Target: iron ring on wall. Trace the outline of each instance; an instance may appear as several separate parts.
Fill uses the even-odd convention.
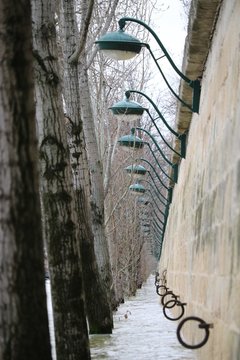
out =
[[[168,301],[167,301],[163,307],[163,313],[166,318],[173,321],[179,320],[183,315],[185,311],[184,305],[185,307],[186,303],[182,303],[179,301],[175,299],[173,299]],[[176,306],[177,306],[181,308],[181,310],[180,314],[176,317],[172,317],[167,314],[167,309],[175,307]]]
[[[166,293],[168,289],[165,285],[157,285],[156,287],[156,291],[159,296],[164,296]],[[165,292],[162,294],[161,295],[160,290],[164,290]]]
[[[163,307],[164,305],[170,300],[166,300],[166,296],[167,296],[171,295],[172,299],[169,299],[172,300],[173,299],[177,301],[178,296],[176,295],[171,291],[168,291],[162,296],[161,301]],[[174,307],[174,303],[173,305],[170,307]],[[170,308],[169,305],[168,308]]]
[[[183,346],[189,349],[195,349],[199,348],[203,346],[207,343],[209,336],[209,328],[214,326],[212,325],[214,324],[207,324],[205,321],[198,317],[192,316],[188,317],[187,317],[180,322],[177,328],[177,332],[176,330],[178,340]],[[188,344],[182,339],[181,334],[181,330],[183,326],[187,321],[195,321],[199,322],[198,328],[206,330],[205,331],[205,336],[201,342],[197,344],[194,345]]]

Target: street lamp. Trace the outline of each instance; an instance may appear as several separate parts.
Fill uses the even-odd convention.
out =
[[[140,20],[134,18],[128,17],[123,17],[118,22],[119,26],[119,30],[115,32],[108,33],[99,38],[96,42],[101,50],[109,57],[116,60],[124,60],[131,59],[140,52],[142,47],[146,47],[150,53],[163,78],[169,89],[178,100],[185,106],[193,112],[199,112],[200,93],[201,89],[200,82],[198,79],[194,80],[190,79],[181,72],[175,64],[164,46],[160,40],[157,35],[147,24]],[[177,94],[171,87],[159,65],[158,61],[155,57],[151,49],[149,44],[143,43],[136,38],[131,35],[126,33],[124,29],[126,22],[134,22],[139,24],[147,29],[151,34],[154,38],[166,57],[168,61],[176,73],[193,89],[193,93],[192,104],[189,104],[184,101]]]
[[[145,193],[146,190],[145,187],[137,182],[136,183],[129,186],[129,190],[136,194],[137,195],[144,193]]]
[[[125,93],[125,99],[116,103],[109,108],[115,116],[121,120],[134,121],[142,116],[145,110],[148,114],[158,133],[166,145],[175,153],[181,157],[185,159],[186,151],[186,134],[181,134],[175,131],[168,123],[156,105],[151,98],[144,93],[140,91],[134,90],[127,90]],[[181,146],[180,153],[173,148],[166,140],[160,131],[157,125],[156,126],[156,121],[159,117],[168,129],[180,142]],[[136,93],[146,98],[151,104],[157,113],[158,117],[154,119],[151,114],[147,108],[143,107],[138,103],[134,101],[129,100],[131,93]]]
[[[136,148],[142,148],[146,142],[145,142],[141,139],[136,137],[134,134],[135,134],[135,130],[137,130],[145,132],[151,139],[154,143],[157,149],[161,155],[164,160],[173,168],[174,174],[173,179],[171,178],[175,183],[177,183],[178,175],[178,165],[177,163],[173,164],[164,154],[156,141],[152,135],[146,130],[142,128],[138,127],[131,129],[131,135],[126,135],[120,138],[118,141],[121,146]],[[135,139],[137,138],[137,143]]]
[[[130,122],[132,122],[138,120],[143,114],[146,109],[142,107],[138,102],[132,101],[129,100],[130,94],[129,95],[125,93],[126,97],[125,99],[120,101],[116,103],[108,109],[111,109],[113,114],[116,115],[119,120],[126,120]]]
[[[119,145],[127,147],[130,147],[134,149],[139,149],[143,148],[144,144],[144,142],[142,139],[135,135],[135,129],[131,129],[131,134],[129,135],[125,135],[121,137],[120,138],[118,141]]]
[[[171,203],[172,195],[172,188],[169,188],[164,184],[154,168],[149,161],[142,158],[139,159],[143,161],[144,161],[151,166],[155,173],[155,174],[163,187],[167,190],[168,190],[168,197],[166,198],[159,190],[155,180],[150,171],[145,168],[144,166],[136,164],[131,165],[125,168],[125,169],[129,175],[130,175],[135,179],[140,179],[142,180],[140,181],[145,181],[141,179],[143,178],[144,178],[147,173],[151,178],[159,194],[163,199],[167,201],[167,203]],[[166,205],[165,203],[162,204]]]
[[[135,152],[135,150],[140,149],[145,145],[147,145],[153,157],[159,168],[166,177],[171,181],[175,182],[173,178],[170,176],[168,174],[160,164],[156,156],[149,143],[145,141],[144,141],[138,137],[135,136],[135,128],[132,128],[131,131],[131,135],[126,135],[119,138],[118,143],[124,148],[132,148]],[[162,184],[167,190],[167,186],[166,185],[162,183]],[[159,180],[160,182],[162,181],[160,180]]]
[[[134,165],[127,166],[125,169],[129,175],[130,175],[135,179],[140,178],[145,176],[145,175],[148,171],[144,166],[136,164],[132,164]]]

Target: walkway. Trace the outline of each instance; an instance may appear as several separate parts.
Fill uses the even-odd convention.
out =
[[[195,360],[195,356],[194,352],[183,347],[179,343],[176,336],[176,323],[165,318],[162,312],[162,308],[159,302],[159,296],[155,293],[154,278],[152,275],[140,291],[138,290],[137,295],[133,297],[120,306],[114,317],[114,330],[112,335],[94,335],[90,336],[91,348],[91,353],[92,359],[99,360]]]

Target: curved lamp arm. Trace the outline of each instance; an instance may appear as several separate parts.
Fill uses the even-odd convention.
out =
[[[166,207],[170,206],[169,205],[168,203],[164,203],[159,196],[159,195],[163,196],[162,195],[159,191],[156,191],[152,184],[149,181],[141,179],[141,182],[145,182],[149,184],[153,190],[156,195],[158,199],[161,203],[163,205]],[[157,204],[155,199],[150,189],[146,189],[150,192],[151,196],[152,197],[154,202],[160,213],[164,216],[166,215],[164,213],[160,209]]]
[[[152,135],[146,130],[142,128],[138,127],[136,127],[137,130],[145,132],[151,139],[154,143],[164,160],[173,168],[174,172],[174,180],[175,184],[177,182],[178,174],[178,164],[173,164],[164,154],[156,141]],[[133,130],[132,128],[131,132]]]
[[[169,165],[173,167],[174,165],[165,155],[159,146],[157,142],[153,136],[145,129],[140,127],[137,127],[134,129],[145,132],[151,139],[154,143],[157,149],[160,153],[163,158]]]
[[[158,188],[158,187],[154,178],[150,171],[148,171],[148,174],[153,182],[155,186],[158,191],[158,192],[162,197],[162,198],[168,202],[168,198],[167,198],[163,195],[162,194]]]
[[[173,68],[178,74],[181,78],[189,84],[191,84],[192,80],[191,80],[182,73],[177,67],[171,58],[169,54],[164,46],[154,31],[144,22],[138,19],[133,18],[129,17],[122,17],[118,22],[119,26],[121,30],[125,27],[127,21],[129,21],[137,23],[141,25],[147,29],[152,35],[155,39],[163,52],[167,58],[169,62]],[[148,44],[141,43],[145,46],[148,47]]]
[[[153,157],[157,164],[160,169],[169,180],[174,181],[174,179],[169,176],[166,172],[161,166],[159,163],[159,162],[150,145],[148,142],[144,142],[144,145],[145,143],[148,147]],[[163,183],[161,184],[165,187],[163,184]]]
[[[148,171],[148,173],[152,180],[154,184],[157,189],[159,194],[167,201],[167,204],[164,205],[168,206],[167,205],[169,206],[171,204],[172,198],[172,188],[168,188],[168,198],[167,198],[164,196],[162,194],[158,189],[158,188],[152,175],[151,172]]]
[[[154,172],[159,181],[164,188],[169,191],[169,189],[163,182],[156,171],[152,164],[147,160],[143,158],[139,158],[139,160],[146,162],[151,168]]]
[[[163,228],[161,229],[162,231],[163,237],[164,235],[166,226],[168,217],[168,212],[167,215],[164,219],[165,219],[165,220],[163,224]],[[153,207],[153,209],[154,213],[158,219],[159,221],[159,219],[154,209]]]
[[[166,218],[163,223],[162,221],[161,221],[158,216],[155,210],[154,209],[153,207],[153,211],[155,216],[162,225],[163,227],[162,229],[158,223],[158,228],[161,229],[162,233],[162,239],[163,239],[165,231],[167,220]],[[157,224],[156,222],[156,218],[155,220],[155,224]]]
[[[159,217],[158,218],[155,210],[153,210],[154,214],[157,218],[158,220],[162,225],[164,228],[164,225],[165,221],[161,220]]]
[[[155,229],[161,232],[159,233],[162,235],[163,235],[162,231],[163,233],[163,230],[160,226],[155,219],[154,217],[152,223],[152,224],[155,228],[153,229]]]
[[[158,199],[161,203],[162,205],[166,207],[169,206],[168,201],[166,204],[159,196],[160,194],[163,198],[163,196],[159,191],[157,192],[154,188],[153,186],[149,181],[141,179],[141,183],[143,181],[149,184],[150,184],[150,185],[152,188]],[[151,191],[149,189],[148,190],[150,193],[153,198],[152,192],[151,194]],[[161,212],[159,208],[157,209]],[[156,201],[155,200],[153,197],[154,200],[154,202]],[[155,203],[156,205],[158,207],[156,203]]]
[[[147,47],[157,66],[166,83],[170,90],[178,99],[184,106],[188,107],[191,111],[196,112],[200,111],[199,110],[200,88],[200,82],[197,78],[197,80],[191,80],[180,71],[171,58],[169,54],[155,32],[144,22],[140,20],[134,18],[128,17],[124,17],[119,20],[119,26],[122,31],[125,26],[127,21],[134,22],[139,24],[146,28],[149,31],[156,41],[166,57],[174,70],[187,84],[193,88],[193,105],[191,106],[183,101],[174,91],[171,87],[163,73],[154,55],[151,50],[149,45],[144,43],[141,43],[141,45]]]
[[[162,237],[160,233],[156,231],[153,227],[154,242],[154,243],[160,247],[161,250],[162,242]]]
[[[158,221],[163,227],[164,228],[165,221],[161,220],[158,216],[155,210],[154,211],[154,207],[152,210],[154,214]],[[158,227],[159,225],[159,230],[160,228],[163,232],[163,228],[162,230],[159,224]]]
[[[150,193],[152,197],[152,199],[157,209],[160,213],[162,215],[163,215],[165,221],[165,218],[166,214],[161,210],[157,204],[157,203],[154,197],[151,193],[151,191],[149,188],[148,190]]]
[[[159,135],[163,141],[167,146],[167,147],[171,149],[174,153],[183,158],[185,157],[185,153],[186,153],[185,149],[182,149],[182,140],[181,143],[181,153],[180,153],[173,148],[166,140],[162,134],[157,126],[155,120],[157,120],[153,118],[148,109],[146,109],[146,113],[147,112]],[[181,140],[187,135],[183,134],[185,136],[180,138],[180,136],[177,138]]]
[[[157,113],[159,117],[163,122],[164,124],[172,134],[176,136],[181,142],[181,153],[178,153],[175,149],[170,146],[161,133],[157,126],[155,122],[156,119],[153,119],[148,109],[144,109],[146,110],[157,131],[160,136],[166,145],[179,156],[185,158],[186,152],[186,134],[181,134],[175,131],[168,123],[156,105],[150,97],[144,93],[140,91],[134,90],[127,90],[125,93],[126,98],[129,99],[130,95],[130,93],[136,93],[146,98],[151,104]]]

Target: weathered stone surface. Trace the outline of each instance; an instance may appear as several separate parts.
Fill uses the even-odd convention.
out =
[[[199,360],[238,360],[240,352],[240,308],[239,304],[240,286],[240,90],[240,0],[206,1],[193,1],[184,65],[185,73],[193,78],[202,76],[202,90],[199,116],[191,113],[180,105],[178,113],[178,130],[188,130],[187,157],[181,161],[179,169],[179,179],[174,188],[173,198],[168,219],[160,264],[160,270],[167,268],[168,287],[180,296],[181,300],[187,303],[185,316],[196,315],[215,326],[210,331],[209,342],[202,348],[196,351]],[[187,86],[181,83],[181,91],[186,101],[190,101],[191,95]],[[191,326],[184,336],[193,339],[197,331]]]
[[[205,63],[207,58],[211,42],[211,38],[213,33],[216,19],[218,15],[218,11],[221,0],[211,0],[207,1],[201,0],[193,0],[191,5],[188,29],[188,35],[185,44],[184,57],[182,67],[183,73],[192,80],[194,80],[202,77]],[[189,129],[192,116],[192,112],[180,103],[179,104],[177,114],[177,128],[179,132],[185,132]],[[191,104],[192,100],[192,89],[183,81],[181,81],[179,91],[180,96],[186,103]],[[173,159],[175,163],[179,161],[179,157],[175,155]],[[176,140],[176,147],[178,142]]]

